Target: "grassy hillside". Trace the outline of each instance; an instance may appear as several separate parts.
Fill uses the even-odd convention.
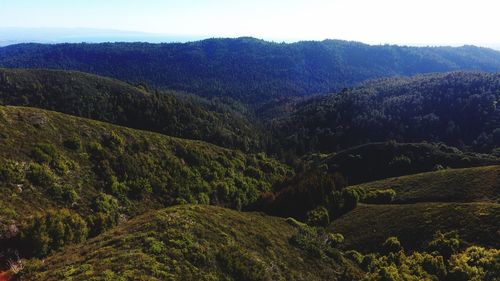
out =
[[[297,96],[316,93],[328,93],[371,79],[390,76],[462,70],[500,71],[500,52],[489,49],[467,46],[457,48],[447,47],[425,47],[371,46],[360,43],[335,40],[301,42],[290,44],[268,42],[251,38],[238,38],[236,39],[212,39],[181,44],[114,43],[98,44],[59,44],[55,45],[27,44],[14,45],[0,48],[0,66],[6,67],[37,68],[47,68],[76,70],[108,76],[135,83],[143,81],[155,86],[187,91],[206,96],[227,96],[250,103],[266,103],[273,97],[286,96]]]
[[[389,78],[373,81],[356,88],[344,90],[340,92],[308,99],[302,102],[290,105],[291,109],[287,110],[270,122],[270,126],[283,147],[294,149],[300,155],[306,152],[331,152],[366,143],[393,140],[400,142],[441,142],[461,149],[488,153],[500,146],[500,108],[497,104],[500,100],[500,74],[494,73],[457,72],[453,73],[420,75],[412,77]]]
[[[361,189],[367,192],[377,190],[392,189],[397,191],[393,203],[439,202],[500,202],[500,166],[487,166],[485,167],[480,167],[460,169],[449,169],[394,178],[371,182],[350,187],[356,189]]]
[[[173,207],[149,213],[135,218],[81,245],[69,247],[45,260],[42,264],[33,262],[24,270],[20,280],[194,280],[339,280],[346,270],[352,273],[349,280],[357,280],[360,276],[360,271],[350,262],[339,255],[335,258],[327,256],[320,257],[291,243],[291,238],[299,233],[299,229],[283,219],[270,217],[256,213],[243,213],[216,207],[187,205]]]
[[[500,204],[494,203],[419,203],[415,204],[391,205],[368,205],[362,204],[352,211],[334,221],[330,227],[331,230],[343,234],[345,238],[346,247],[356,249],[363,252],[380,251],[380,247],[387,237],[394,236],[398,237],[403,247],[408,250],[421,249],[431,240],[434,233],[439,230],[445,232],[457,230],[461,238],[467,243],[482,245],[496,248],[500,248],[500,227],[498,223],[500,219]]]
[[[0,110],[0,188],[2,196],[0,200],[0,239],[18,234],[12,227],[35,214],[53,208],[57,209],[66,208],[83,216],[86,220],[98,219],[101,212],[108,214],[110,207],[100,205],[113,205],[113,217],[123,219],[148,210],[181,203],[194,203],[222,205],[234,208],[241,208],[255,201],[262,192],[270,191],[273,184],[292,172],[289,168],[261,154],[247,154],[234,150],[224,149],[204,142],[179,139],[67,115],[33,108],[2,106]]]
[[[499,164],[500,159],[491,155],[471,153],[465,153],[455,148],[440,144],[422,143],[404,143],[387,142],[383,143],[372,143],[351,148],[335,153],[329,155],[323,159],[314,159],[315,165],[326,165],[331,172],[339,172],[343,174],[349,185],[392,177],[431,171],[444,168],[460,168]]]
[[[240,149],[244,151],[257,150],[262,146],[262,134],[246,117],[220,102],[210,102],[204,99],[183,93],[180,94],[172,91],[154,92],[143,85],[134,86],[117,80],[78,72],[47,70],[0,69],[0,104],[36,107],[140,129],[158,132],[171,136],[207,141],[221,146]]]

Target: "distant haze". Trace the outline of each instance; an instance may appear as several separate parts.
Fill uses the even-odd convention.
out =
[[[53,42],[68,41],[72,42],[81,41],[97,42],[104,41],[181,41],[215,37],[234,37],[249,36],[274,41],[286,41],[336,39],[357,41],[370,44],[427,45],[446,45],[457,46],[466,44],[500,48],[500,37],[498,36],[500,1],[496,0],[303,0],[193,0],[186,1],[172,0],[32,0],[1,0],[0,17],[0,27],[44,28],[39,34],[43,34],[45,28],[61,27],[70,29],[79,28],[78,32],[71,31],[69,35],[64,30],[44,36],[33,36],[32,32],[19,31],[17,34],[3,35],[1,41],[6,42],[31,41],[44,41]],[[100,32],[95,29],[108,30],[129,30],[138,32]],[[93,29],[95,33],[81,30]]]

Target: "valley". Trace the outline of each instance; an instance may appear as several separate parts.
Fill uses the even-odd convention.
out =
[[[477,280],[494,281],[500,278],[500,52],[480,47],[405,47],[389,45],[372,45],[336,40],[277,43],[248,38],[212,39],[186,43],[23,44],[0,47],[0,142],[0,281],[43,280],[354,280],[372,281],[435,280]]]

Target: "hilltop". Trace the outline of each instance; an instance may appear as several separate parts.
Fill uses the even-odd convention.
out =
[[[285,219],[269,217],[258,213],[243,213],[217,207],[188,205],[173,207],[141,215],[81,245],[69,247],[45,260],[42,264],[34,262],[28,272],[23,273],[20,280],[60,280],[65,277],[74,280],[88,280],[92,278],[99,280],[172,280],[338,280],[346,271],[350,273],[350,280],[358,280],[361,276],[361,270],[350,261],[341,257],[340,252],[331,257],[323,254],[319,256],[291,242],[292,237],[300,235],[299,227],[289,223]]]
[[[458,169],[448,169],[399,177],[386,179],[353,186],[348,188],[361,189],[365,192],[380,190],[391,189],[395,191],[394,203],[438,202],[500,202],[500,166],[487,166],[481,167]]]
[[[345,87],[353,86],[367,80],[376,78],[403,75],[407,76],[424,73],[464,70],[474,70],[494,72],[500,70],[500,52],[489,49],[470,46],[456,47],[406,47],[390,45],[373,46],[360,43],[337,40],[309,41],[288,44],[268,42],[252,38],[245,37],[233,39],[209,39],[195,42],[162,44],[136,43],[70,44],[45,45],[41,44],[20,44],[0,48],[0,66],[12,68],[44,68],[76,70],[107,76],[134,83],[145,82],[155,87],[187,91],[207,97],[229,97],[251,104],[260,104],[268,102],[272,99],[287,96],[300,96],[337,91]]]

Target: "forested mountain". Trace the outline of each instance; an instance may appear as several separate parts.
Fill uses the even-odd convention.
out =
[[[153,87],[183,90],[205,96],[224,96],[251,103],[257,102],[264,103],[274,97],[303,95],[336,91],[369,79],[399,75],[412,75],[421,73],[466,70],[500,71],[500,52],[489,49],[467,46],[457,48],[449,47],[402,47],[389,45],[371,46],[360,43],[334,40],[300,42],[291,44],[268,42],[251,38],[239,38],[235,39],[210,39],[191,43],[161,44],[133,43],[79,44],[60,44],[54,45],[32,44],[11,45],[0,49],[0,67],[41,68],[52,68],[82,71],[116,78],[134,83],[145,82]]]
[[[257,150],[262,147],[263,136],[259,129],[240,113],[221,102],[213,101],[208,101],[200,97],[172,91],[152,91],[143,85],[134,86],[117,80],[78,72],[51,70],[0,69],[0,103],[6,105],[16,105],[42,108],[144,130],[159,132],[167,135],[198,140],[204,140],[222,146],[240,149],[244,151]]]
[[[298,155],[308,152],[315,151],[327,152],[339,150],[361,144],[380,141],[393,140],[400,142],[442,142],[452,146],[482,152],[490,152],[500,145],[500,74],[493,74],[469,72],[422,75],[409,78],[390,78],[374,81],[353,89],[310,99],[293,105],[293,109],[282,113],[269,122],[277,140],[283,143],[277,146],[295,150]]]

